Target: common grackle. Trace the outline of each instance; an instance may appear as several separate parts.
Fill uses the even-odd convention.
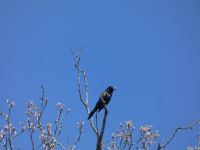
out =
[[[105,106],[106,105],[110,102],[113,92],[115,89],[113,86],[109,86],[101,95],[99,98],[98,102],[97,102],[95,107],[90,113],[88,119],[89,120],[98,109],[98,112],[100,112]]]

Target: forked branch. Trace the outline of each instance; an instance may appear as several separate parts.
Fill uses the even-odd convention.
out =
[[[82,48],[81,50],[79,53],[75,53],[75,51],[71,50],[72,54],[74,58],[75,63],[75,67],[77,71],[78,89],[79,98],[81,102],[85,108],[88,115],[89,115],[90,111],[89,112],[88,99],[88,81],[86,71],[81,67],[80,63],[80,52],[82,52],[83,50]],[[107,108],[105,106],[105,109],[103,121],[100,133],[98,130],[97,124],[97,120],[96,121],[96,129],[94,123],[91,117],[90,121],[90,125],[95,134],[96,134],[97,138],[97,144],[96,148],[97,150],[101,150],[102,148],[102,140],[104,133],[106,125],[106,121],[108,112]],[[81,81],[83,80],[84,84],[84,90],[82,91]],[[96,118],[97,119],[97,116]]]

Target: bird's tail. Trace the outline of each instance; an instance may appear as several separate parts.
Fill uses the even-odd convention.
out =
[[[89,120],[93,115],[96,111],[96,109],[93,109],[90,113],[88,119]]]

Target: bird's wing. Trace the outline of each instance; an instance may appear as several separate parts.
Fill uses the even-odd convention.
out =
[[[100,100],[104,102],[105,104],[106,102],[106,98],[108,93],[105,91],[101,94],[100,99]]]
[[[103,99],[103,102],[107,105],[109,102],[112,96],[112,94],[110,94],[106,91],[104,91],[101,96],[100,99]]]

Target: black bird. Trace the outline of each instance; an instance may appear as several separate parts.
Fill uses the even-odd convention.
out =
[[[106,105],[110,102],[113,92],[115,89],[113,86],[109,86],[101,95],[99,98],[98,102],[97,102],[95,107],[90,113],[88,119],[89,120],[98,109],[98,112],[100,112],[105,106]]]

